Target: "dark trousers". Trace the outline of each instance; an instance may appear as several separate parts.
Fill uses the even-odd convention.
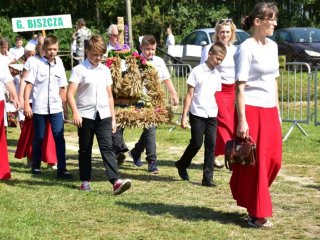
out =
[[[152,161],[156,161],[156,126],[152,126],[148,128],[144,128],[139,140],[135,145],[135,146],[131,151],[132,154],[135,159],[140,158],[142,153],[143,153],[145,148],[146,152],[146,156],[147,155],[146,159],[148,162]]]
[[[115,160],[115,156],[112,147],[112,121],[111,117],[102,119],[100,117],[98,112],[95,120],[84,118],[82,120],[82,127],[78,128],[79,144],[79,163],[80,181],[91,181],[92,159],[92,150],[94,135],[96,135],[97,140],[103,161],[109,181],[113,184],[119,177],[117,165]]]
[[[201,147],[203,142],[203,135],[205,136],[204,141],[204,145],[205,151],[204,156],[203,179],[209,180],[213,178],[214,156],[214,152],[216,139],[217,119],[215,118],[205,118],[199,117],[189,113],[189,119],[191,127],[191,138],[190,142],[178,163],[177,164],[184,168],[188,168],[190,165],[192,160],[197,153]]]
[[[58,164],[57,163],[58,171],[62,171],[66,169],[66,149],[64,135],[64,130],[63,113],[61,112],[59,113],[42,115],[33,113],[34,130],[33,147],[33,154],[32,169],[39,169],[41,164],[42,149],[42,145],[45,133],[46,124],[46,120],[49,119],[56,147],[56,153]]]
[[[116,132],[112,134],[113,150],[115,154],[117,154],[121,152],[123,153],[129,151],[129,150],[126,144],[125,144],[123,136],[124,128],[120,127],[117,127]]]

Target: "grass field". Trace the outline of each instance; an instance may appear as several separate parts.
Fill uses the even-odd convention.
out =
[[[55,172],[43,165],[43,175],[33,178],[26,166],[26,160],[16,160],[13,156],[19,133],[18,129],[10,128],[8,133],[12,179],[0,182],[0,239],[250,239],[319,239],[320,233],[320,127],[302,125],[310,136],[306,137],[295,128],[288,140],[284,142],[283,157],[283,166],[271,189],[274,207],[274,217],[271,219],[275,228],[266,230],[249,228],[245,220],[246,213],[244,209],[237,207],[231,195],[228,183],[231,175],[227,169],[217,170],[214,178],[217,184],[215,188],[201,187],[203,150],[200,150],[189,171],[191,182],[183,182],[179,178],[173,164],[181,155],[189,140],[189,131],[178,128],[170,132],[168,124],[157,129],[157,148],[160,174],[155,176],[147,173],[145,164],[140,168],[135,168],[129,158],[120,169],[121,176],[133,180],[132,188],[122,195],[112,196],[111,185],[107,182],[102,162],[98,151],[94,151],[92,192],[88,193],[78,191],[79,181],[77,162],[77,136],[70,124],[66,133],[68,168],[75,178],[71,181],[59,181],[55,179]],[[126,129],[125,137],[130,148],[139,136],[141,130]],[[286,123],[283,127],[284,135],[291,125]]]

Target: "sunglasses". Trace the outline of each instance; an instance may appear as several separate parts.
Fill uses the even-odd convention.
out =
[[[110,34],[109,36],[118,37],[120,36],[115,34]]]
[[[228,18],[226,19],[221,19],[220,22],[219,20],[217,24],[232,23],[233,22],[231,18],[230,19]]]

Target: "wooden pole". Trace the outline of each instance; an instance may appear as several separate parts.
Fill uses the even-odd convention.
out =
[[[132,33],[132,29],[131,12],[131,0],[126,0],[126,4],[127,16],[128,25],[129,37],[129,44],[130,48],[133,48],[134,46]]]

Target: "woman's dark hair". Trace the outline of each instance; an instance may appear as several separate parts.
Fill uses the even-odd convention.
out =
[[[270,19],[278,16],[278,9],[274,2],[260,2],[256,4],[248,16],[244,17],[241,22],[243,30],[249,30],[252,26],[255,18],[264,19]]]

